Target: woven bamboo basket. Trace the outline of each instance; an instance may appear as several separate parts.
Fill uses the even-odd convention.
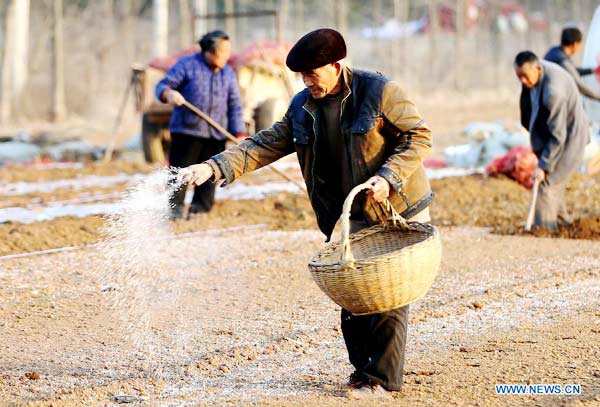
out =
[[[432,225],[415,222],[408,222],[399,215],[387,200],[386,205],[393,215],[386,224],[373,226],[353,234],[349,234],[350,224],[350,209],[355,196],[364,189],[369,189],[370,185],[365,183],[354,188],[345,200],[341,220],[341,240],[337,243],[330,243],[313,257],[309,263],[309,269],[317,285],[336,303],[353,314],[358,315],[385,312],[410,303],[424,296],[432,284],[437,274],[441,259],[441,240],[438,230]]]

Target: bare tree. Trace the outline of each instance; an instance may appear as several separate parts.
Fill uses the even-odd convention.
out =
[[[429,27],[430,45],[429,49],[430,53],[430,61],[429,61],[432,77],[437,77],[438,71],[437,67],[438,53],[438,39],[439,29],[438,0],[429,0]]]
[[[168,54],[168,0],[153,0],[153,33],[152,37],[153,43],[153,50],[152,55],[155,57],[160,56],[164,56]]]
[[[14,24],[13,14],[14,0],[10,0],[2,4],[0,17],[4,19],[3,29],[1,33],[3,39],[2,44],[1,64],[0,103],[0,121],[4,123],[9,120],[11,113],[12,88],[10,84],[12,67],[10,63],[9,63],[12,52],[12,36],[14,32],[12,28]]]
[[[290,7],[289,0],[281,0],[280,9],[280,14],[279,19],[281,26],[281,33],[282,38],[279,40],[285,40],[289,37],[287,35],[289,28],[289,9]]]
[[[455,65],[454,69],[455,73],[455,88],[460,91],[463,90],[464,84],[463,75],[464,67],[463,63],[464,57],[464,26],[465,4],[464,0],[456,0],[455,15],[455,28],[456,26],[455,35]]]
[[[28,71],[29,32],[29,24],[30,0],[16,0],[14,4],[14,34],[13,38],[14,42],[14,53],[12,56],[13,65],[12,70],[12,90],[13,100],[17,99],[22,93],[27,81]]]
[[[407,65],[400,62],[407,55],[406,44],[406,36],[402,34],[401,38],[392,41],[392,47],[391,54],[392,58],[393,74],[395,78],[399,75],[406,76],[406,71],[401,67],[406,67]],[[394,0],[393,5],[393,12],[394,18],[399,25],[405,24],[408,20],[409,8],[409,0]],[[404,71],[401,74],[400,71]]]
[[[200,16],[205,16],[207,13],[207,4],[206,0],[194,0],[194,37],[197,41],[207,30],[207,20],[203,18],[197,18]]]
[[[0,15],[4,16],[5,24],[1,25],[6,28],[2,33],[3,41],[2,58],[2,68],[1,87],[2,91],[0,99],[0,120],[5,123],[10,119],[13,105],[17,99],[21,96],[27,82],[28,72],[29,28],[29,16],[30,4],[29,0],[10,0],[3,4]]]
[[[230,37],[232,43],[236,44],[236,25],[234,17],[225,17],[225,30]],[[234,0],[224,0],[225,14],[229,15],[235,11],[235,7]]]
[[[179,41],[181,49],[188,48],[193,41],[192,34],[191,22],[190,5],[189,0],[179,0],[180,29],[179,33],[180,37]]]
[[[296,0],[295,3],[295,35],[297,35],[303,32],[304,30],[304,12],[303,1],[305,0]]]
[[[53,96],[52,115],[52,120],[56,121],[60,121],[64,120],[66,115],[65,96],[64,71],[64,59],[63,36],[63,0],[54,0],[53,5],[53,30],[52,53],[52,68],[53,72],[52,91]]]
[[[333,12],[334,15],[336,28],[342,33],[342,35],[346,34],[347,28],[347,15],[346,0],[340,0],[336,2],[332,2],[332,6],[334,7]]]

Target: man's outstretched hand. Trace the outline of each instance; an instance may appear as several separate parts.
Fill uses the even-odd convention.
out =
[[[210,165],[203,163],[197,164],[186,167],[180,170],[180,175],[184,183],[191,184],[198,186],[201,185],[207,181],[212,177],[214,173],[212,168]]]
[[[373,197],[377,202],[381,202],[388,198],[389,194],[390,186],[387,180],[382,177],[378,176],[372,176],[367,182],[373,187],[368,191],[368,195]]]

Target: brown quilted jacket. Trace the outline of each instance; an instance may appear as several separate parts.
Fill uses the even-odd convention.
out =
[[[389,80],[379,73],[356,70],[345,67],[343,72],[344,80],[344,96],[342,100],[341,126],[343,136],[349,141],[353,184],[358,185],[374,175],[380,175],[388,181],[391,187],[389,200],[404,217],[412,217],[430,204],[433,197],[423,164],[432,144],[431,132],[420,115],[415,105],[397,83]],[[329,238],[341,213],[341,207],[334,205],[328,198],[328,186],[322,174],[315,170],[317,161],[328,157],[317,157],[315,144],[319,139],[319,111],[315,101],[306,89],[293,98],[285,115],[269,129],[264,130],[219,154],[208,161],[229,184],[244,174],[267,165],[288,154],[296,152],[320,229]],[[384,221],[389,216],[375,201],[363,195],[362,200],[364,217],[368,223],[373,224]]]

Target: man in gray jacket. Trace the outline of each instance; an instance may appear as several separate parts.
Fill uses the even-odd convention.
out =
[[[590,139],[587,117],[583,109],[581,98],[574,79],[559,65],[545,61],[540,61],[535,54],[529,51],[523,51],[516,56],[514,64],[516,74],[523,86],[520,100],[521,116],[521,123],[529,131],[532,148],[539,161],[534,176],[540,183],[540,187],[535,216],[535,224],[553,230],[560,223],[570,224],[571,220],[566,207],[565,188],[569,175],[577,169],[582,159],[584,150]]]

